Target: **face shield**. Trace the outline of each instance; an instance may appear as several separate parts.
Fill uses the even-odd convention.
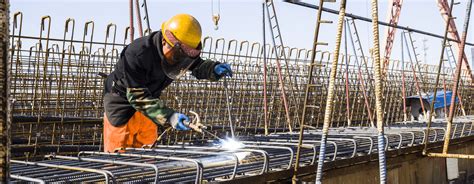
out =
[[[161,62],[164,73],[170,78],[174,80],[179,78],[183,76],[194,63],[198,59],[200,52],[200,46],[196,49],[190,47],[185,45],[180,42],[168,31],[165,31],[166,36],[172,44],[168,43],[172,46],[171,50],[165,54],[166,61]]]

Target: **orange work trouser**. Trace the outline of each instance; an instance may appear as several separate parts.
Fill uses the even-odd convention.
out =
[[[108,119],[104,113],[104,152],[113,152],[121,148],[140,148],[144,145],[152,145],[156,140],[158,136],[157,125],[144,115],[140,112],[136,111],[126,124],[116,127],[111,124]]]

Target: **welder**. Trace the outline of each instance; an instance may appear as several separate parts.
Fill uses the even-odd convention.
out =
[[[186,14],[178,14],[163,23],[160,30],[135,40],[124,48],[116,65],[113,72],[106,77],[104,93],[104,151],[111,152],[130,147],[135,148],[153,144],[158,136],[158,126],[171,127],[178,131],[187,131],[192,129],[188,126],[189,117],[166,106],[160,98],[161,92],[175,80],[181,77],[189,70],[196,79],[206,79],[214,82],[224,77],[232,77],[232,71],[230,65],[200,58],[202,46],[201,40],[202,32],[200,24],[193,16]]]

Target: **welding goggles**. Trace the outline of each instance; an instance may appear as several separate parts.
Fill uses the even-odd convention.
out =
[[[177,79],[183,76],[187,71],[199,58],[201,51],[202,46],[199,44],[198,48],[193,48],[187,45],[182,43],[177,39],[174,36],[171,32],[166,30],[164,36],[168,39],[165,39],[167,43],[171,46],[171,51],[165,54],[166,61],[162,61],[162,67],[164,72],[169,78],[173,79]]]

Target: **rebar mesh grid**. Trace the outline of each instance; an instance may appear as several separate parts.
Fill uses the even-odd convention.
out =
[[[230,150],[210,141],[201,144],[184,143],[173,145],[161,145],[154,149],[130,148],[123,153],[109,153],[90,151],[84,151],[75,156],[47,155],[43,161],[32,162],[22,161],[12,161],[12,173],[14,183],[20,183],[25,181],[64,182],[103,182],[107,183],[120,182],[136,183],[175,182],[195,182],[195,183],[232,180],[232,179],[288,169],[295,164],[298,134],[294,133],[274,133],[267,136],[260,135],[254,136],[242,136],[238,138],[246,146]],[[375,128],[363,127],[350,127],[346,128],[330,128],[326,158],[327,162],[344,159],[349,159],[360,156],[369,155],[377,152],[377,136]],[[402,150],[406,148],[423,144],[426,129],[424,124],[416,122],[394,124],[385,130],[386,150]],[[316,162],[320,144],[321,130],[306,130],[300,157],[301,166],[312,165]],[[461,117],[456,120],[451,134],[453,138],[458,138],[471,136],[474,123],[474,117]],[[434,120],[433,130],[428,137],[429,143],[442,141],[446,132],[444,126],[445,120]]]
[[[101,118],[103,114],[102,96],[104,76],[112,71],[127,38],[122,43],[118,42],[116,25],[110,23],[105,30],[106,36],[103,42],[94,37],[94,21],[85,22],[83,34],[78,34],[74,19],[68,19],[65,23],[63,38],[50,36],[51,16],[42,17],[39,36],[26,36],[21,34],[23,13],[15,13],[13,19],[11,41],[11,91],[14,102],[12,109],[15,121],[12,134],[14,143],[32,146],[34,151],[44,146],[84,145],[100,145],[102,137]],[[309,59],[313,53],[306,49],[283,47],[264,46],[257,42],[217,39],[206,37],[203,41],[203,50],[202,57],[229,63],[235,72],[234,77],[228,81],[230,96],[226,96],[221,82],[198,81],[189,75],[175,82],[162,93],[162,97],[169,106],[183,112],[192,110],[200,114],[204,122],[211,127],[211,132],[227,132],[228,119],[225,115],[227,105],[225,98],[230,98],[232,117],[240,135],[254,134],[263,132],[264,104],[263,85],[267,85],[269,132],[283,132],[288,131],[278,80],[274,56],[285,53],[288,59],[283,65],[282,72],[288,99],[292,127],[297,127],[303,102]],[[348,126],[346,118],[351,116],[352,126],[370,126],[369,110],[374,116],[374,90],[372,69],[373,63],[371,57],[348,56],[348,62],[342,61],[337,74],[335,106],[332,127],[341,127]],[[384,120],[389,125],[403,120],[403,99],[400,84],[405,81],[407,97],[416,94],[414,75],[411,71],[416,69],[423,93],[433,89],[436,66],[394,61],[389,62],[387,78],[384,84]],[[315,98],[311,98],[308,104],[313,104],[317,107],[324,107],[330,70],[328,66],[333,56],[330,52],[317,51],[315,59],[322,65],[314,72],[312,80],[319,85],[310,91]],[[464,82],[460,93],[464,107],[458,108],[457,113],[472,113],[474,94],[465,70],[462,76]],[[306,114],[307,126],[317,128],[322,126],[323,108],[311,108]],[[170,144],[174,142],[206,137],[192,133],[185,133],[181,135],[169,134],[163,143]],[[448,87],[453,82],[453,68],[444,67],[443,81]],[[365,106],[359,73],[363,79],[368,99],[370,109]],[[263,67],[268,69],[267,84],[263,83]],[[347,69],[349,94],[345,93],[345,73]],[[268,62],[267,66],[263,66],[263,53],[267,54]]]

